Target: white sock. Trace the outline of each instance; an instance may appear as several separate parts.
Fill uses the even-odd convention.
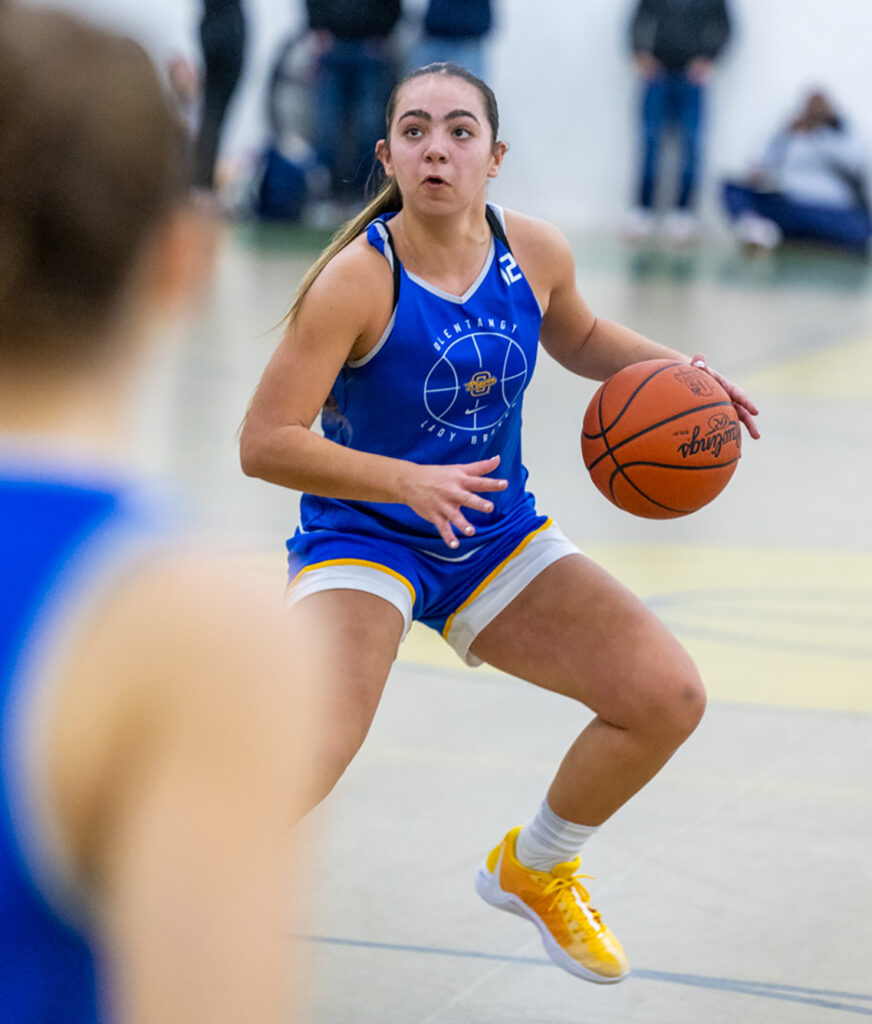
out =
[[[586,826],[565,820],[552,811],[546,800],[543,801],[538,812],[521,830],[516,841],[516,857],[525,866],[541,871],[551,871],[557,864],[572,861],[577,857],[583,845],[597,830],[598,826]]]

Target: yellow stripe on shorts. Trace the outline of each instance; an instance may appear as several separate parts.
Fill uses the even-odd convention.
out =
[[[526,536],[519,544],[495,569],[491,571],[472,593],[455,611],[447,620],[442,632],[442,636],[447,639],[455,617],[472,603],[484,590],[509,562],[520,554],[532,540],[536,536],[551,526],[553,521],[549,518],[538,528]]]
[[[367,560],[350,558],[328,560],[306,566],[293,578],[288,587],[289,591],[302,575],[317,569],[343,565],[349,565],[367,567],[384,573],[394,578],[403,584],[409,592],[413,606],[416,599],[416,592],[409,580],[394,570],[384,565]]]

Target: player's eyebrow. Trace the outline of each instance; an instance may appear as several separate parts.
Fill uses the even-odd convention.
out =
[[[479,121],[475,114],[465,109],[459,108],[449,112],[442,120],[446,122],[460,118],[467,117],[479,124]],[[433,120],[432,114],[424,110],[415,108],[406,111],[398,118],[398,122],[410,117],[429,121]]]
[[[461,108],[450,111],[443,120],[448,121],[465,117],[469,118],[478,123],[478,119],[475,114],[470,111]]]

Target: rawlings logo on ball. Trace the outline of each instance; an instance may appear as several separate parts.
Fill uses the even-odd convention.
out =
[[[718,458],[724,446],[730,443],[734,443],[738,446],[741,442],[739,423],[723,413],[709,418],[709,429],[705,435],[701,436],[701,429],[698,425],[694,426],[689,440],[677,446],[677,451],[685,458],[691,457],[701,452],[710,452],[714,457]]]

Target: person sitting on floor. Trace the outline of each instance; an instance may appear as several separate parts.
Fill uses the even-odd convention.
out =
[[[760,161],[742,182],[727,181],[723,188],[723,201],[738,238],[748,247],[772,249],[784,239],[823,243],[855,251],[866,252],[872,235],[872,225],[867,194],[867,154],[862,143],[822,92],[816,91],[809,94],[799,115],[771,139]]]

